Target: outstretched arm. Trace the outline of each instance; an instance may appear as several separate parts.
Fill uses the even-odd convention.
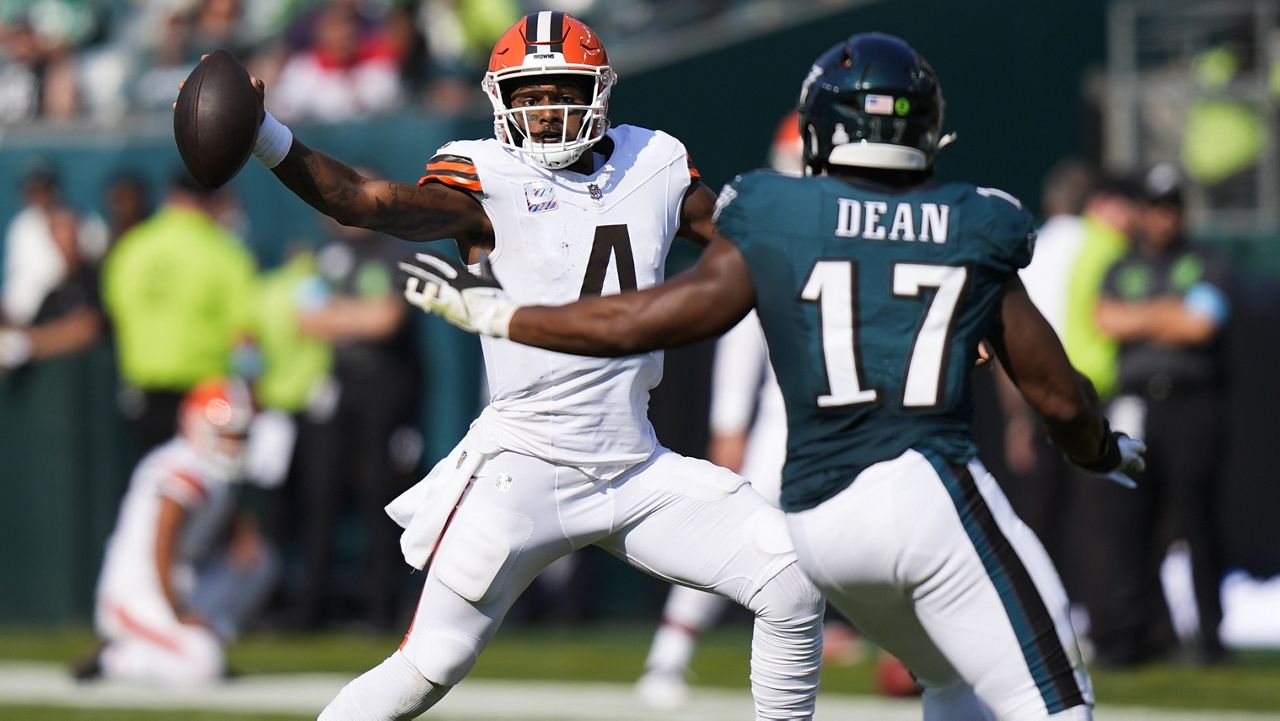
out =
[[[497,280],[486,274],[476,276],[456,261],[432,252],[418,253],[416,264],[401,263],[400,268],[410,275],[404,296],[412,303],[469,332],[508,338],[524,344],[581,355],[620,356],[680,345],[720,334],[744,317],[754,304],[754,289],[745,259],[733,243],[717,235],[695,266],[666,283],[641,291],[586,299],[562,306],[518,306],[507,297]]]
[[[509,327],[510,338],[520,343],[582,355],[620,356],[682,345],[720,334],[742,319],[754,305],[755,293],[745,259],[732,242],[715,235],[695,266],[666,283],[638,292],[588,299],[557,307],[533,306],[516,309]]]

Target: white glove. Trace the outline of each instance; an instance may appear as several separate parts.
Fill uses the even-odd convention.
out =
[[[1131,479],[1130,474],[1137,473],[1145,469],[1145,459],[1143,455],[1147,449],[1145,442],[1122,433],[1115,436],[1120,455],[1120,463],[1116,470],[1110,472],[1105,476],[1111,481],[1127,488],[1137,488],[1137,483]]]
[[[481,275],[475,275],[460,262],[430,251],[415,254],[417,263],[400,262],[398,267],[409,275],[403,296],[413,305],[442,318],[451,324],[469,333],[498,337],[507,337],[510,320],[517,308],[488,269],[488,259],[481,261]]]
[[[1102,452],[1097,460],[1087,464],[1077,463],[1084,470],[1101,475],[1108,480],[1124,487],[1132,489],[1137,487],[1130,474],[1140,472],[1145,469],[1145,460],[1143,455],[1146,451],[1145,442],[1117,431],[1108,431]]]
[[[30,360],[32,351],[32,343],[29,336],[24,332],[15,328],[0,329],[0,371],[7,371],[18,367]]]

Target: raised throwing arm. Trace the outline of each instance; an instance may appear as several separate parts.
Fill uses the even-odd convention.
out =
[[[421,186],[392,181],[367,178],[346,163],[309,147],[294,137],[287,155],[271,170],[282,183],[311,206],[345,225],[364,227],[408,240],[424,241],[450,237],[464,239],[491,231],[487,218],[477,202],[462,192],[432,182]]]

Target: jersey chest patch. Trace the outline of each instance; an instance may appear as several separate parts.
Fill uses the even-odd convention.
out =
[[[527,207],[529,213],[541,213],[556,210],[559,206],[554,187],[548,181],[538,180],[524,183],[523,189]]]

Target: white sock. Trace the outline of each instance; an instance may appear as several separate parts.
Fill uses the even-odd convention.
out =
[[[757,719],[813,719],[822,657],[822,620],[825,603],[823,596],[796,564],[792,564],[764,585],[746,604],[756,613],[753,636],[750,675]]]
[[[415,718],[436,704],[452,687],[436,685],[424,678],[402,653],[398,650],[381,663],[347,684],[320,714],[317,721],[396,721]]]

